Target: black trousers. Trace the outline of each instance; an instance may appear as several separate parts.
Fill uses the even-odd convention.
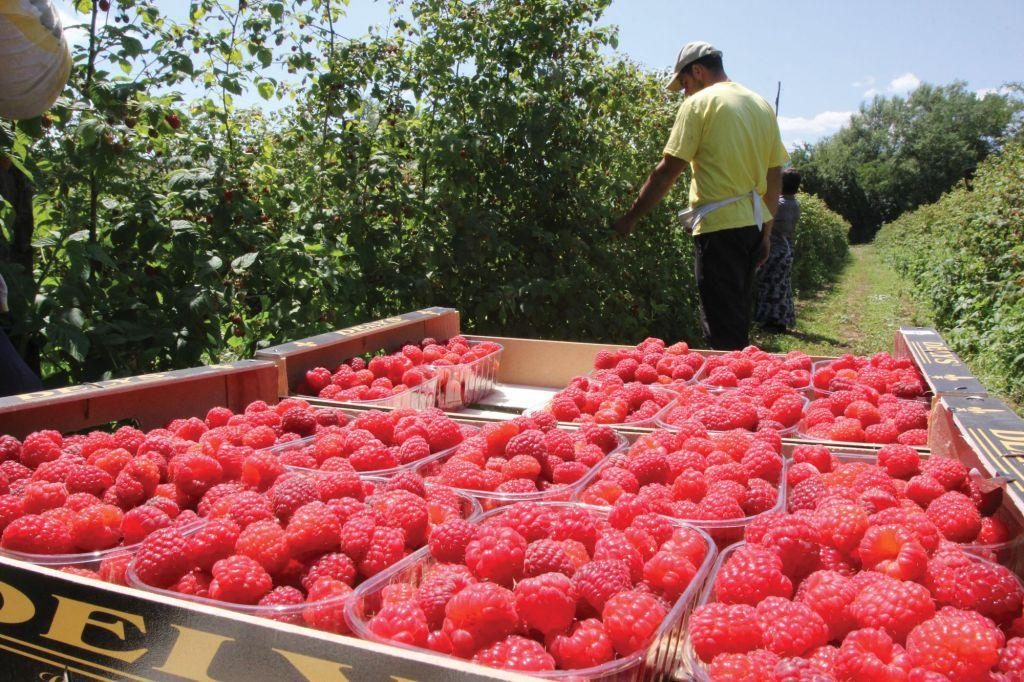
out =
[[[717,350],[732,350],[741,349],[749,344],[749,331],[751,319],[757,254],[761,240],[761,233],[757,225],[723,230],[695,236],[695,272],[700,302],[701,321],[704,333],[710,347]]]
[[[40,380],[31,370],[18,354],[2,327],[0,327],[0,397],[8,396],[42,389],[42,384]]]

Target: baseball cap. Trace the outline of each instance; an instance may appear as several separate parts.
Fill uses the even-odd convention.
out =
[[[680,90],[682,86],[679,77],[681,71],[695,61],[704,57],[714,55],[722,56],[722,52],[706,42],[700,41],[695,41],[686,44],[681,49],[678,54],[673,72],[673,75],[666,85],[667,89],[674,92]]]

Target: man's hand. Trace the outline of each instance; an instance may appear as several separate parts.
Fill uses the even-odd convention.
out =
[[[612,226],[613,231],[617,237],[622,238],[627,236],[632,233],[636,225],[637,219],[627,214],[616,221]]]
[[[757,263],[758,268],[762,267],[769,257],[771,248],[770,234],[765,234],[758,248]]]

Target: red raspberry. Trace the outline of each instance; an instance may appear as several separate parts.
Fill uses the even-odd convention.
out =
[[[908,482],[905,491],[907,497],[923,508],[927,508],[930,503],[945,493],[946,489],[939,481],[930,475],[926,474],[922,474],[911,477]]]
[[[114,483],[114,478],[104,470],[92,465],[79,465],[71,468],[68,473],[65,483],[69,494],[80,493],[89,493],[98,497]]]
[[[947,491],[958,489],[964,482],[968,475],[967,467],[957,460],[945,457],[930,457],[921,463],[921,473],[930,475],[938,481]]]
[[[551,539],[560,540],[575,540],[582,543],[588,551],[592,553],[596,542],[598,533],[592,513],[577,507],[560,508],[553,516],[551,523]]]
[[[649,646],[666,616],[668,611],[658,598],[651,594],[638,591],[626,591],[613,596],[606,602],[602,612],[602,621],[616,651],[621,656],[626,656]]]
[[[919,473],[921,464],[920,456],[916,450],[906,445],[890,444],[882,447],[878,452],[877,459],[880,466],[884,467],[890,476],[906,480]]]
[[[528,429],[511,438],[506,445],[505,450],[505,456],[510,459],[517,456],[524,455],[532,457],[533,459],[540,460],[546,453],[544,444],[545,442],[545,435],[542,431],[535,429]]]
[[[22,496],[25,512],[29,514],[40,514],[47,510],[62,507],[67,497],[67,489],[63,483],[56,482],[34,481],[25,486]]]
[[[905,661],[899,648],[885,631],[880,629],[867,628],[851,632],[842,643],[836,661],[836,671],[841,679],[872,680],[906,679]]]
[[[401,529],[383,526],[378,526],[373,531],[368,548],[362,560],[358,565],[359,573],[366,578],[372,577],[401,560],[405,555],[405,535]]]
[[[761,647],[764,641],[761,624],[756,609],[752,606],[744,604],[730,605],[714,602],[697,607],[691,616],[689,627],[691,640],[698,657],[703,661],[707,662],[724,653],[745,653]]]
[[[240,479],[242,483],[251,488],[261,492],[266,491],[285,470],[283,465],[275,454],[264,451],[257,451],[245,459],[241,467]]]
[[[640,582],[644,578],[645,564],[643,556],[624,533],[617,531],[608,531],[596,542],[593,560],[616,560],[623,561],[629,568],[632,583]],[[655,570],[658,576],[662,575],[659,570]]]
[[[0,461],[3,461],[19,459],[22,445],[19,440],[11,435],[0,435]]]
[[[926,551],[911,531],[897,525],[874,525],[867,529],[858,547],[858,553],[864,569],[877,571],[901,580],[915,580],[924,574],[928,559]]]
[[[306,504],[321,500],[314,477],[297,474],[286,474],[279,477],[266,493],[275,514],[283,523],[287,523],[295,511]]]
[[[1006,645],[1001,654],[998,670],[1009,675],[1020,675],[1024,670],[1024,638],[1018,637],[1013,637],[1006,642]]]
[[[577,594],[571,579],[562,573],[547,573],[519,581],[514,588],[517,612],[527,628],[537,631],[547,637],[565,632],[574,621],[577,604]]]
[[[228,519],[215,519],[208,522],[187,538],[187,552],[195,566],[204,571],[209,571],[216,562],[233,554],[235,545],[240,533],[239,525]]]
[[[140,542],[155,530],[171,526],[173,522],[171,517],[158,507],[146,504],[132,509],[124,514],[121,529],[124,544],[129,545]]]
[[[476,537],[466,545],[465,562],[476,577],[482,580],[488,580],[510,587],[516,579],[522,577],[527,541],[523,536],[511,528],[504,527],[495,529],[481,528]]]
[[[927,588],[916,583],[901,581],[874,573],[880,578],[864,587],[849,607],[849,613],[854,617],[859,628],[882,628],[898,643],[902,643],[912,629],[934,615],[935,609],[931,595]]]
[[[424,613],[415,603],[406,602],[386,605],[368,621],[368,629],[377,636],[387,640],[410,646],[426,647],[429,630]]]
[[[382,525],[398,528],[403,531],[407,546],[414,549],[422,546],[426,542],[429,519],[429,512],[425,499],[405,490],[391,490],[368,497],[366,501],[372,507],[377,510]]]
[[[515,530],[529,542],[548,537],[557,518],[553,510],[549,507],[533,502],[518,502],[503,509],[502,514],[495,519],[500,524]]]
[[[317,427],[317,421],[316,416],[313,411],[308,408],[298,407],[287,410],[281,417],[281,427],[282,431],[297,434],[302,437],[314,435]]]
[[[1005,637],[992,622],[977,613],[946,607],[913,629],[907,637],[906,651],[911,665],[942,674],[948,679],[959,680],[987,679],[987,673],[998,664]]]
[[[926,511],[928,517],[935,525],[946,539],[960,543],[972,542],[977,536],[981,529],[981,518],[977,509],[968,497],[958,492],[947,492],[931,502]]]
[[[795,515],[782,515],[769,522],[758,543],[768,546],[778,548],[783,565],[783,572],[792,579],[800,579],[817,568],[820,536],[819,531],[809,521]]]
[[[274,519],[251,524],[241,531],[235,545],[235,553],[240,555],[247,556],[257,561],[267,572],[272,574],[281,571],[288,563],[291,558],[291,552],[288,539],[284,529]]]
[[[417,603],[425,613],[431,629],[438,629],[442,625],[446,605],[451,598],[466,586],[476,582],[467,568],[461,565],[446,565],[442,564],[435,566],[423,579],[416,593],[415,599]]]
[[[524,577],[534,577],[545,573],[556,572],[572,577],[575,572],[576,567],[566,551],[565,546],[562,542],[545,539],[533,541],[528,545],[525,552],[523,568]]]
[[[834,570],[820,570],[811,574],[801,583],[796,595],[795,600],[807,605],[821,616],[829,629],[829,640],[841,641],[845,635],[857,626],[849,611],[849,606],[857,596],[859,591],[856,585],[846,576]]]
[[[264,612],[268,618],[279,621],[298,625],[302,624],[301,614],[294,609],[304,603],[305,599],[302,592],[293,586],[280,586],[274,588],[258,601],[258,606],[278,607],[269,613]]]
[[[427,426],[427,440],[430,445],[431,452],[437,453],[454,447],[463,441],[463,434],[458,424],[447,417],[442,416],[434,419]]]
[[[320,579],[329,578],[350,585],[354,585],[356,574],[356,566],[347,555],[340,553],[328,553],[313,561],[303,572],[301,576],[301,584],[308,592]]]
[[[612,643],[601,621],[597,619],[587,619],[578,623],[570,635],[559,635],[553,639],[549,648],[560,669],[569,670],[593,667],[607,662],[613,659],[615,655]]]
[[[354,591],[350,586],[340,581],[327,578],[322,578],[310,588],[306,601],[307,605],[302,614],[304,622],[308,625],[320,630],[342,634],[347,634],[349,629],[344,616],[344,607],[348,596]]]
[[[1012,534],[1006,523],[996,516],[983,517],[981,521],[982,526],[977,538],[976,542],[980,544],[1001,544],[1010,540],[1012,536]]]
[[[188,572],[180,579],[168,588],[170,591],[207,598],[209,597],[209,587],[210,579],[207,574],[197,569]]]
[[[297,558],[305,557],[335,550],[339,547],[339,540],[341,532],[341,525],[330,509],[323,502],[311,502],[301,507],[294,512],[285,530],[292,553]]]
[[[55,460],[59,458],[61,453],[61,442],[55,439],[46,431],[32,433],[25,437],[20,449],[20,462],[32,470],[44,462]]]
[[[759,649],[746,653],[729,653],[719,655],[713,660],[708,668],[708,674],[711,679],[723,682],[742,682],[750,680],[772,680],[774,676],[774,670],[779,660],[778,655],[763,649]]]
[[[549,671],[555,669],[555,659],[545,650],[543,645],[534,640],[516,635],[512,635],[478,651],[472,658],[474,662],[497,668],[513,670],[530,671]]]
[[[764,638],[765,648],[781,656],[800,656],[813,649],[826,644],[828,640],[828,629],[822,617],[807,605],[799,602],[793,602],[780,597],[767,597],[756,607]]]
[[[856,549],[868,527],[869,522],[868,515],[859,504],[842,500],[827,501],[814,511],[815,524],[819,530],[820,538],[823,544],[830,546],[846,554],[850,554]]]
[[[793,592],[792,581],[782,573],[782,561],[776,549],[752,544],[744,544],[732,553],[722,566],[715,579],[715,590],[718,601],[727,604],[743,603],[755,606],[768,596],[791,597]]]
[[[71,531],[72,538],[77,550],[89,552],[99,550],[112,548],[121,542],[121,526],[124,516],[121,510],[116,506],[104,504],[97,504],[85,508],[78,512],[72,524]]]
[[[191,562],[188,551],[188,543],[178,528],[170,527],[156,530],[143,540],[132,561],[135,573],[140,581],[153,587],[166,588],[178,581],[189,570]]]
[[[433,528],[429,542],[431,554],[437,561],[448,563],[460,563],[464,562],[466,547],[475,536],[476,526],[461,518],[449,520]]]
[[[66,525],[58,520],[49,516],[29,514],[13,520],[7,525],[0,540],[0,547],[12,551],[33,554],[63,554],[73,552],[75,546],[71,533]]]
[[[504,638],[513,633],[519,622],[519,616],[516,610],[515,597],[512,591],[490,582],[482,582],[468,585],[452,597],[446,605],[443,631],[450,637],[455,653],[468,654],[477,649]]]
[[[244,491],[236,493],[230,493],[218,498],[211,507],[208,514],[208,518],[228,518],[242,528],[256,521],[276,519],[267,497],[254,491]]]
[[[257,561],[247,556],[234,555],[218,561],[213,565],[211,573],[213,577],[209,589],[210,599],[241,604],[255,604],[273,588],[272,578]]]
[[[615,594],[633,587],[629,568],[625,562],[614,560],[589,561],[579,567],[573,576],[573,581],[581,602],[587,604],[596,614],[600,614],[607,600]]]
[[[929,564],[926,583],[940,605],[946,604],[962,609],[975,611],[999,623],[1010,620],[1020,612],[1024,592],[1019,582],[1009,569],[998,564],[982,563],[955,550],[945,552],[941,551]]]

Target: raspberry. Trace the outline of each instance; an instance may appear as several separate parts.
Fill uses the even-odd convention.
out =
[[[718,601],[728,604],[741,603],[756,605],[768,596],[791,597],[793,592],[793,586],[789,578],[782,574],[782,561],[777,551],[773,549],[753,544],[747,544],[741,546],[729,556],[720,569],[715,581],[715,588]]]
[[[545,573],[538,576],[519,581],[514,588],[517,612],[527,628],[538,631],[546,637],[564,633],[574,621],[577,603],[577,594],[571,579],[562,573]]]
[[[446,605],[443,630],[451,639],[455,652],[467,654],[477,649],[504,638],[513,633],[519,622],[519,617],[515,605],[515,596],[512,591],[490,582],[482,582],[468,585],[452,597]]]
[[[132,509],[124,514],[121,526],[121,532],[124,544],[129,545],[140,542],[152,532],[158,529],[172,525],[172,519],[167,513],[155,506],[146,504]]]
[[[328,578],[342,582],[348,585],[354,585],[356,574],[356,567],[352,560],[346,555],[341,553],[329,553],[321,556],[311,563],[302,574],[301,581],[302,587],[308,591],[322,578]]]
[[[315,433],[317,425],[317,420],[315,415],[310,409],[301,407],[295,407],[286,411],[281,417],[281,427],[282,431],[298,434],[303,437],[310,436]]]
[[[626,591],[613,596],[606,602],[602,612],[602,621],[616,651],[621,656],[626,656],[649,646],[668,612],[664,605],[652,594],[636,591]]]
[[[920,472],[921,461],[919,453],[909,446],[897,444],[890,444],[882,447],[878,452],[877,459],[879,465],[885,468],[889,475],[894,478],[909,479]]]
[[[306,504],[320,500],[316,483],[313,477],[294,474],[287,474],[279,477],[269,489],[266,494],[275,515],[283,523],[287,523],[295,511]]]
[[[996,564],[982,563],[953,550],[948,553],[940,552],[929,564],[926,583],[939,603],[977,612],[999,623],[1012,619],[1020,610],[1024,593],[1018,580],[1006,567]]]
[[[208,522],[194,533],[187,537],[187,552],[195,566],[204,571],[209,571],[215,562],[233,554],[235,545],[240,533],[239,526],[229,519],[215,519]]]
[[[570,635],[559,635],[552,640],[549,648],[560,669],[570,670],[593,667],[612,660],[615,654],[612,643],[602,622],[597,619],[587,619],[578,623]]]
[[[536,460],[540,460],[546,453],[544,444],[545,442],[545,435],[542,431],[535,429],[528,429],[511,438],[505,446],[505,456],[509,459],[519,456],[528,456]]]
[[[588,552],[593,552],[598,533],[593,516],[590,512],[578,507],[566,507],[558,510],[553,516],[551,524],[551,539],[560,540],[575,540],[582,543]]]
[[[272,574],[282,570],[291,558],[288,538],[283,528],[274,519],[251,524],[241,531],[235,545],[235,553],[255,559],[268,573]]]
[[[265,612],[266,617],[279,621],[298,625],[302,624],[301,614],[295,612],[295,608],[304,603],[305,599],[302,592],[293,586],[280,586],[274,588],[259,600],[258,606],[275,607],[273,611]]]
[[[340,581],[327,578],[322,578],[311,587],[307,596],[306,607],[303,611],[302,616],[306,624],[320,630],[342,634],[347,634],[349,629],[344,617],[344,605],[348,597],[353,591],[350,586]]]
[[[143,540],[132,561],[135,573],[140,581],[153,587],[166,588],[180,579],[190,568],[190,560],[187,541],[177,528],[171,527],[156,530]]]
[[[642,554],[633,545],[624,533],[616,531],[608,531],[596,542],[593,560],[618,560],[624,562],[629,568],[632,583],[640,582],[644,576],[644,560]],[[657,572],[661,576],[660,568]],[[672,578],[668,578],[670,583]]]
[[[56,482],[34,481],[25,486],[22,496],[25,512],[29,514],[40,514],[47,510],[62,507],[67,497],[67,489],[63,483]]]
[[[355,562],[360,562],[365,557],[373,538],[374,531],[377,527],[373,514],[356,514],[350,518],[341,526],[339,543],[341,550]],[[404,533],[403,535],[403,547],[404,545]]]
[[[818,529],[822,543],[832,547],[846,554],[850,554],[856,549],[868,527],[869,522],[868,515],[861,506],[854,503],[841,500],[824,502],[814,513],[815,523]]]
[[[978,535],[976,542],[980,544],[1001,544],[1010,540],[1012,536],[1011,532],[1006,523],[996,516],[983,517],[981,521],[981,530]]]
[[[0,547],[12,551],[33,554],[60,554],[69,553],[74,550],[74,541],[68,528],[57,519],[46,516],[30,514],[13,520],[6,526],[0,539]]]
[[[69,494],[80,493],[89,493],[98,497],[114,483],[114,478],[104,470],[92,465],[79,465],[71,468],[68,473],[65,483]]]
[[[441,416],[431,421],[427,426],[427,440],[430,446],[431,452],[437,453],[454,447],[463,441],[463,436],[462,432],[458,424],[447,417]]]
[[[472,658],[474,662],[497,668],[526,671],[547,671],[555,669],[555,659],[545,650],[543,645],[534,640],[516,635],[512,635],[478,651]]]
[[[792,579],[801,579],[817,567],[819,548],[819,530],[808,521],[795,515],[783,515],[769,522],[759,542],[764,545],[778,548],[783,566],[783,572]]]
[[[858,554],[865,569],[874,570],[900,580],[914,580],[923,575],[928,561],[927,553],[911,531],[897,525],[874,525],[867,529],[858,547]]]
[[[756,609],[752,606],[744,604],[730,605],[714,602],[697,607],[691,616],[689,627],[690,635],[695,651],[700,659],[707,662],[724,653],[745,653],[761,647],[764,641],[761,624]]]
[[[111,548],[117,545],[121,540],[121,527],[124,515],[117,506],[103,504],[96,504],[83,509],[78,512],[72,524],[71,531],[72,539],[77,550],[88,552]]]
[[[572,577],[577,567],[570,558],[562,542],[545,539],[533,541],[527,546],[524,557],[523,570],[524,577],[534,577],[546,573],[556,572]]]
[[[511,586],[515,580],[522,576],[527,542],[523,536],[511,528],[492,529],[482,528],[475,538],[467,544],[465,552],[465,562],[476,577],[482,580],[489,580],[505,586]]]
[[[1000,658],[998,670],[1009,675],[1012,674],[1020,675],[1024,670],[1024,638],[1018,637],[1014,637],[1007,641]]]
[[[294,512],[285,530],[292,553],[296,558],[305,557],[338,549],[341,525],[328,507],[323,502],[311,502],[301,507]]]
[[[595,613],[600,614],[607,600],[615,594],[633,587],[629,568],[626,563],[618,560],[601,560],[587,562],[578,568],[572,578],[581,602],[589,605]]]
[[[213,577],[209,589],[210,598],[221,601],[242,604],[255,604],[273,588],[272,578],[259,563],[250,557],[242,555],[234,555],[218,561],[213,566],[211,572]]]
[[[430,629],[439,629],[443,622],[446,605],[451,598],[466,586],[475,582],[468,569],[460,565],[437,565],[423,579],[416,593],[416,601],[426,615]]]
[[[774,678],[774,670],[779,660],[778,655],[763,649],[759,649],[748,653],[729,653],[719,655],[713,660],[708,668],[708,674],[711,679],[723,682],[744,682],[748,680],[770,680]]]
[[[946,489],[939,481],[932,476],[927,474],[922,474],[911,477],[906,487],[905,493],[907,497],[918,505],[923,508],[927,508],[930,503],[945,493]]]
[[[403,531],[407,547],[417,548],[425,544],[429,520],[429,514],[427,504],[423,498],[405,490],[392,490],[370,496],[366,501],[369,505],[378,511],[382,525],[398,528]]]
[[[864,587],[849,607],[849,611],[860,628],[882,628],[898,643],[902,643],[911,630],[934,615],[935,609],[931,595],[927,588],[916,583],[906,582],[872,573],[880,578]]]
[[[956,490],[962,485],[968,475],[967,467],[957,460],[944,457],[932,457],[923,461],[921,465],[921,473],[930,475],[938,481],[947,491]]]
[[[1000,662],[1000,653],[1005,637],[989,620],[976,613],[945,607],[936,614],[913,629],[907,637],[906,651],[911,665],[945,675],[947,679],[960,680],[987,679],[987,673]]]
[[[359,573],[364,577],[369,578],[379,573],[402,559],[405,555],[405,535],[401,529],[383,526],[379,526],[374,529],[370,540],[370,544],[362,560],[358,565]]]
[[[935,525],[946,539],[960,543],[972,542],[977,536],[981,529],[981,518],[979,512],[969,498],[958,492],[947,492],[931,502],[926,511],[928,517]]]
[[[849,612],[848,608],[858,594],[858,587],[846,576],[834,570],[820,570],[811,574],[801,583],[796,595],[795,600],[807,605],[821,616],[828,628],[830,640],[841,641],[846,634],[855,628],[856,624]]]
[[[817,647],[825,645],[828,640],[828,629],[822,617],[807,605],[799,602],[793,602],[780,597],[767,597],[757,607],[757,612],[764,638],[765,648],[781,656],[799,656]]]
[[[241,492],[231,492],[217,497],[214,503],[210,505],[207,517],[212,518],[228,518],[242,528],[256,521],[275,519],[274,513],[266,496],[253,491],[245,491]]]
[[[438,561],[446,563],[462,563],[465,556],[466,547],[476,534],[476,527],[462,518],[452,519],[434,527],[429,540],[431,555]]]
[[[415,603],[402,603],[385,605],[368,623],[368,629],[379,637],[405,645],[422,647],[426,646],[429,630],[424,613]]]
[[[59,458],[61,453],[61,443],[45,431],[31,433],[26,437],[21,445],[20,458],[21,463],[30,469],[34,469],[44,462],[55,460]]]

